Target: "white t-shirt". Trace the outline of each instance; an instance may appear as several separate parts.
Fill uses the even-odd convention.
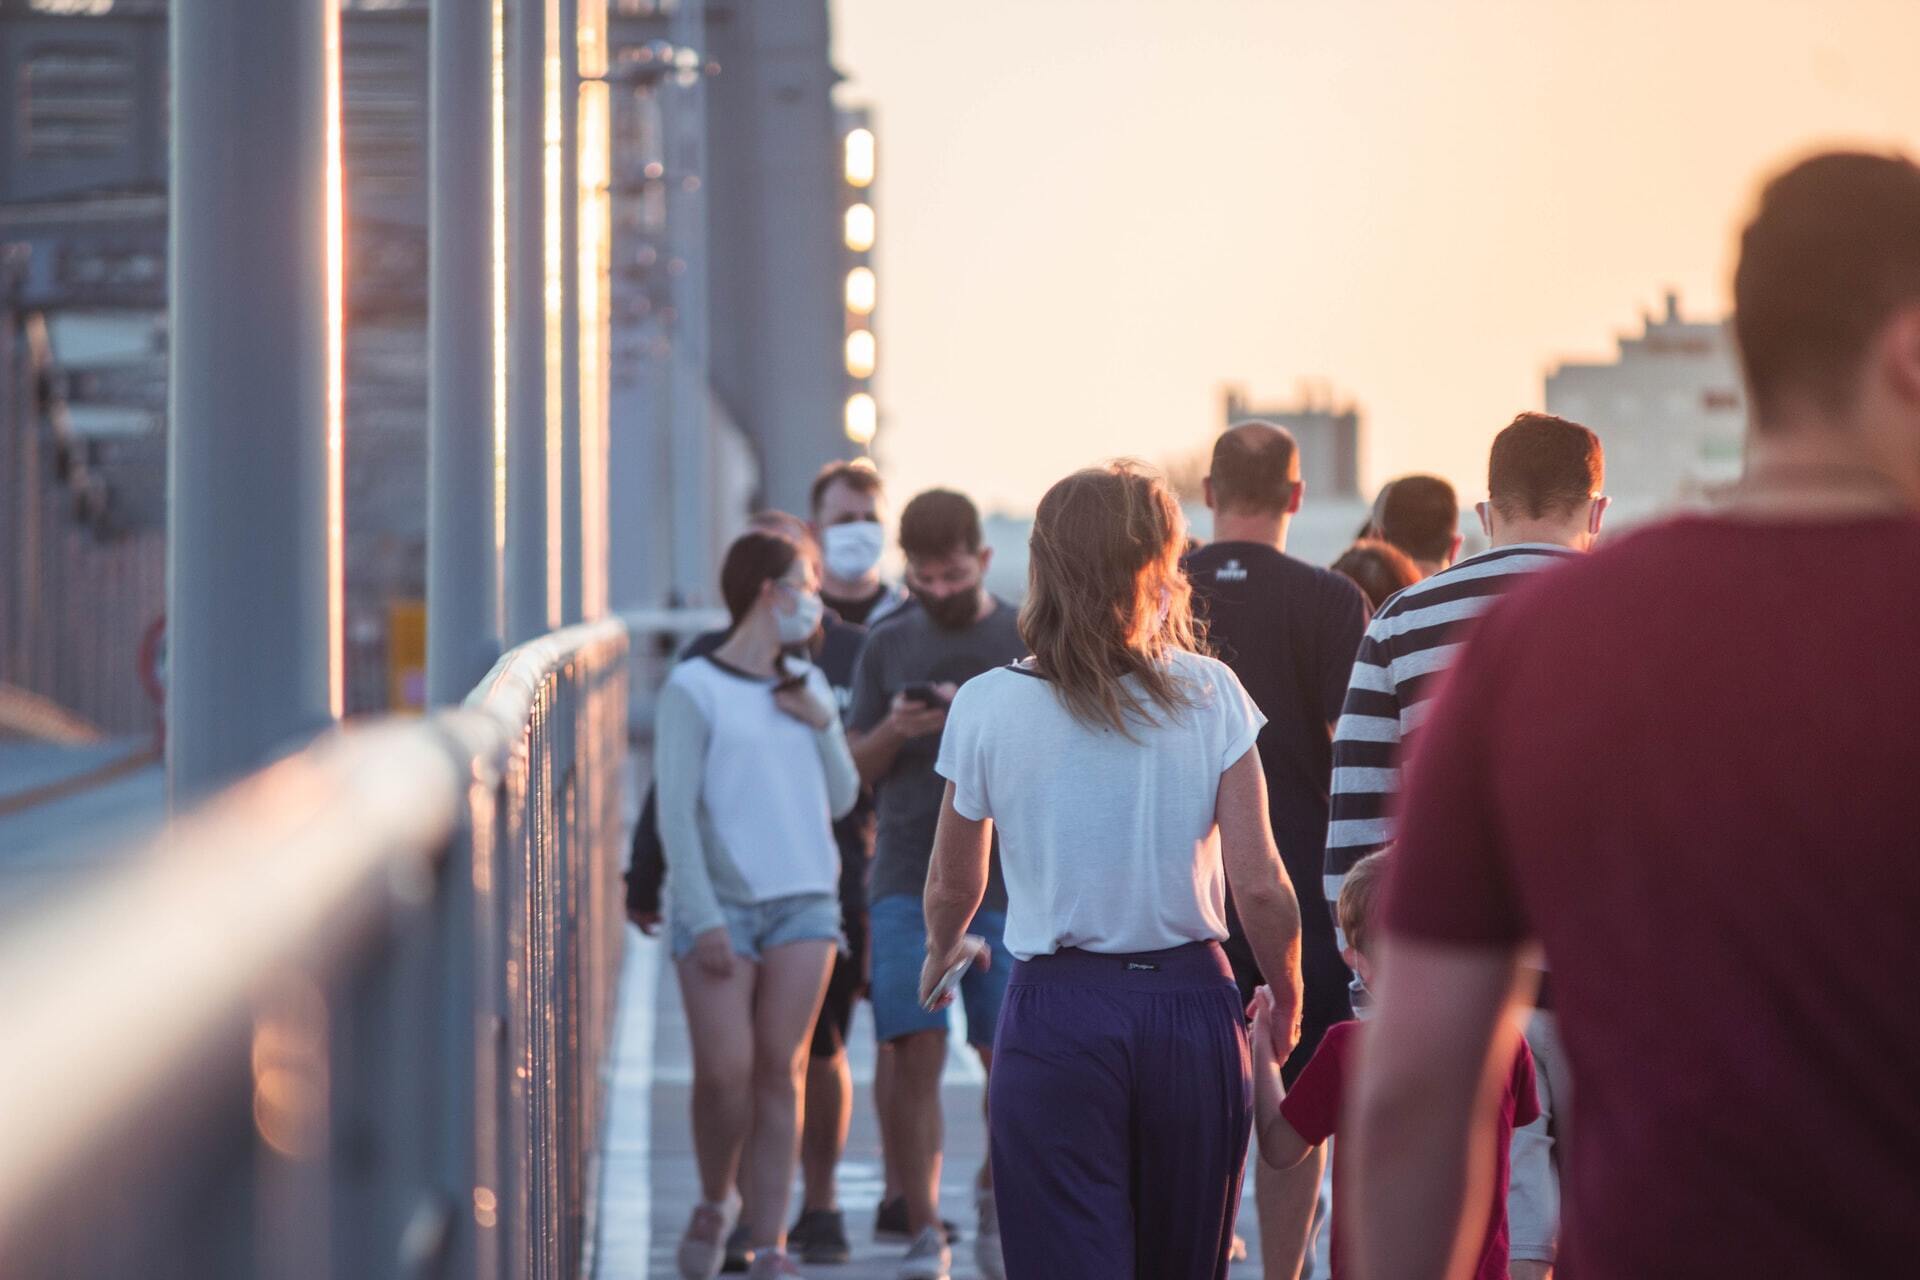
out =
[[[1215,816],[1219,777],[1252,747],[1265,719],[1229,667],[1213,658],[1181,652],[1171,662],[1194,695],[1196,706],[1133,728],[1133,738],[1074,719],[1046,680],[1022,668],[999,668],[964,684],[951,708],[935,769],[954,784],[954,808],[967,819],[995,821],[1009,901],[1005,938],[1010,952],[1023,959],[1069,947],[1104,953],[1150,952],[1227,936],[1224,876]]]

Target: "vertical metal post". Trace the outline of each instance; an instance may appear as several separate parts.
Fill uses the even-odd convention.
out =
[[[427,688],[429,706],[457,705],[486,673],[499,654],[501,633],[500,566],[496,535],[494,355],[494,216],[493,159],[498,110],[493,91],[493,0],[434,0],[430,17],[429,346],[428,445]]]
[[[507,427],[505,607],[506,643],[517,644],[548,631],[558,622],[550,605],[550,484],[545,219],[546,210],[545,117],[549,0],[510,0],[511,19],[506,41],[507,151],[508,420]]]
[[[578,98],[579,297],[580,409],[581,614],[588,619],[604,615],[608,608],[608,410],[610,361],[611,237],[610,196],[612,149],[611,96],[606,79],[609,69],[608,0],[575,0],[580,35],[577,46]]]
[[[561,621],[569,625],[583,618],[582,401],[580,257],[580,151],[579,0],[558,0],[559,158],[560,362],[560,545],[559,549]]]
[[[320,729],[339,715],[342,703],[341,291],[337,8],[328,0],[175,0],[170,17],[171,82],[169,464],[169,794],[181,806],[259,764],[291,739]]]
[[[703,70],[706,46],[703,0],[680,0],[673,17],[672,38],[682,57],[692,53],[692,66],[680,73],[668,115],[668,230],[671,247],[669,266],[674,314],[670,373],[671,459],[673,523],[673,596],[684,605],[703,604],[717,595],[714,461],[708,421],[709,376],[706,159],[707,109]]]

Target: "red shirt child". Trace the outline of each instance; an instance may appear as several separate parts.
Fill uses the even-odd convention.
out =
[[[1345,1092],[1350,1083],[1364,1024],[1355,1019],[1332,1025],[1290,1092],[1282,1085],[1272,1041],[1270,993],[1263,986],[1256,995],[1253,1033],[1256,1129],[1262,1161],[1276,1168],[1292,1168],[1312,1149],[1336,1134]],[[1506,1206],[1512,1131],[1540,1116],[1531,1051],[1521,1039],[1500,1103],[1495,1130],[1487,1136],[1495,1145],[1492,1205],[1473,1280],[1508,1280],[1509,1237]],[[1365,984],[1373,971],[1366,949],[1374,896],[1384,871],[1385,850],[1364,859],[1351,870],[1341,889],[1337,913],[1349,944],[1343,955]],[[1333,1280],[1340,1280],[1347,1267],[1339,1236],[1341,1218],[1338,1191],[1344,1184],[1341,1146],[1334,1148],[1335,1210],[1330,1230]]]

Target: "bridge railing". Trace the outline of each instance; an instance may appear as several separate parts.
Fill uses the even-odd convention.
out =
[[[621,931],[617,868],[627,724],[627,628],[611,619],[562,631],[509,652],[461,707],[424,718],[341,729],[228,789],[111,873],[0,935],[0,1110],[8,1119],[0,1160],[0,1270],[10,1277],[571,1277],[580,1273]]]

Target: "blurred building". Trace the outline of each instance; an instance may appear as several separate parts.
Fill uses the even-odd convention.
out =
[[[1732,336],[1726,323],[1683,320],[1677,295],[1668,292],[1663,316],[1644,316],[1641,335],[1620,337],[1616,359],[1604,362],[1565,361],[1546,376],[1545,410],[1591,427],[1600,435],[1606,452],[1607,488],[1629,519],[1699,498],[1708,489],[1735,480],[1741,472],[1747,417],[1746,398]]]
[[[0,681],[47,696],[109,730],[144,730],[154,719],[155,634],[165,605],[168,111],[167,0],[0,0],[0,90],[11,107],[0,126]],[[667,388],[679,312],[700,309],[707,323],[705,432],[711,451],[708,537],[718,546],[756,505],[803,510],[812,474],[828,459],[860,452],[846,434],[845,137],[833,104],[826,0],[711,0],[695,7],[700,48],[674,50],[676,6],[653,0],[610,0],[611,115],[610,594],[615,609],[668,603],[667,547],[686,533],[670,523]],[[348,712],[376,709],[417,694],[425,575],[427,0],[342,0],[342,136],[348,201],[345,486]],[[669,213],[675,193],[700,191],[704,269],[691,273]],[[669,152],[691,109],[704,147],[697,168]],[[681,93],[692,76],[705,93]]]
[[[1329,391],[1305,387],[1297,403],[1256,405],[1248,400],[1242,387],[1230,386],[1224,389],[1224,426],[1250,419],[1260,419],[1288,429],[1296,439],[1301,461],[1302,475],[1309,501],[1359,499],[1360,415],[1352,404],[1337,407]]]

